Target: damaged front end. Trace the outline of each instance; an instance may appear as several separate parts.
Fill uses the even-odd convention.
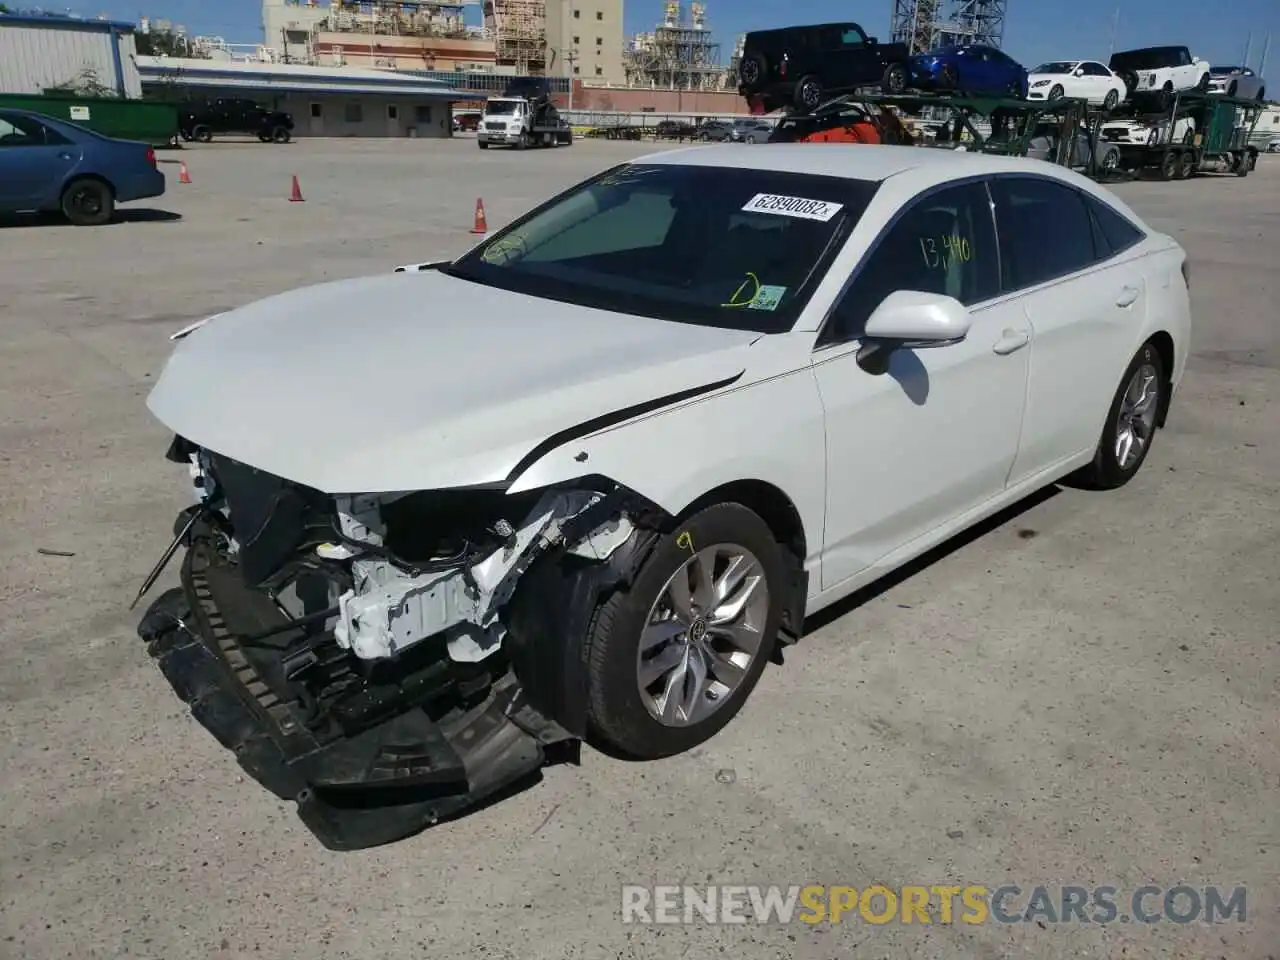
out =
[[[511,496],[502,489],[463,489],[388,495],[330,496],[254,469],[178,438],[168,456],[190,466],[198,503],[179,516],[175,529],[185,549],[180,586],[155,600],[138,629],[174,690],[251,776],[281,798],[297,801],[300,818],[331,849],[358,849],[403,838],[537,776],[552,744],[571,744],[585,735],[585,679],[582,645],[600,597],[624,584],[648,551],[665,516],[645,500],[603,479]]]

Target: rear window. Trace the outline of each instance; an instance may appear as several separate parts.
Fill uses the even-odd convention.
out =
[[[1179,66],[1186,62],[1183,47],[1167,47],[1123,52],[1113,55],[1110,61],[1110,66],[1113,71],[1159,69]]]
[[[790,329],[848,232],[861,216],[879,184],[873,182],[745,169],[673,164],[626,164],[579,185],[498,233],[447,269],[451,275],[525,294],[613,311],[692,323],[772,333]]]

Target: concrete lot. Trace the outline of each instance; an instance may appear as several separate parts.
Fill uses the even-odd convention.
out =
[[[747,958],[960,957],[1263,958],[1280,953],[1277,855],[1280,851],[1280,415],[1280,158],[1264,157],[1253,177],[1123,185],[1117,192],[1190,250],[1197,330],[1185,385],[1141,475],[1121,492],[1046,496],[885,590],[822,619],[782,668],[770,668],[741,717],[703,749],[666,762],[633,766],[585,750],[581,767],[553,767],[542,784],[504,803],[391,848],[331,855],[186,714],[136,640],[128,601],[168,538],[173,512],[187,502],[182,471],[161,459],[168,436],[147,414],[143,399],[170,346],[165,337],[190,321],[296,285],[379,271],[466,248],[475,197],[485,198],[491,228],[576,179],[639,151],[634,144],[580,143],[571,150],[508,155],[463,142],[348,142],[218,145],[182,151],[195,183],[182,187],[170,165],[170,194],[104,229],[22,224],[0,227],[0,766],[0,957],[309,958]],[[683,883],[1072,885],[1248,885],[1248,923],[973,926],[622,927],[621,883]],[[307,202],[286,202],[296,172]]]

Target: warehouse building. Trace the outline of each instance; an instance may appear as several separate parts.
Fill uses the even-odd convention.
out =
[[[293,115],[295,137],[395,137],[439,138],[452,136],[452,104],[469,96],[438,80],[388,71],[351,68],[331,68],[250,61],[206,60],[140,56],[135,59],[148,95],[177,100],[244,98]]]
[[[0,13],[0,93],[38,95],[50,88],[69,88],[84,92],[97,91],[109,96],[137,98],[142,94],[141,78],[135,63],[136,50],[133,24],[104,20],[91,20],[55,15],[17,15]]]

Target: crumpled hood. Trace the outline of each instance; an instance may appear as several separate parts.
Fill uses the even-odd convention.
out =
[[[746,366],[746,349],[760,334],[623,315],[519,295],[429,271],[341,281],[291,291],[221,315],[179,341],[146,403],[164,425],[192,442],[262,470],[331,493],[381,493],[501,482],[538,444],[594,418],[741,375]]]

